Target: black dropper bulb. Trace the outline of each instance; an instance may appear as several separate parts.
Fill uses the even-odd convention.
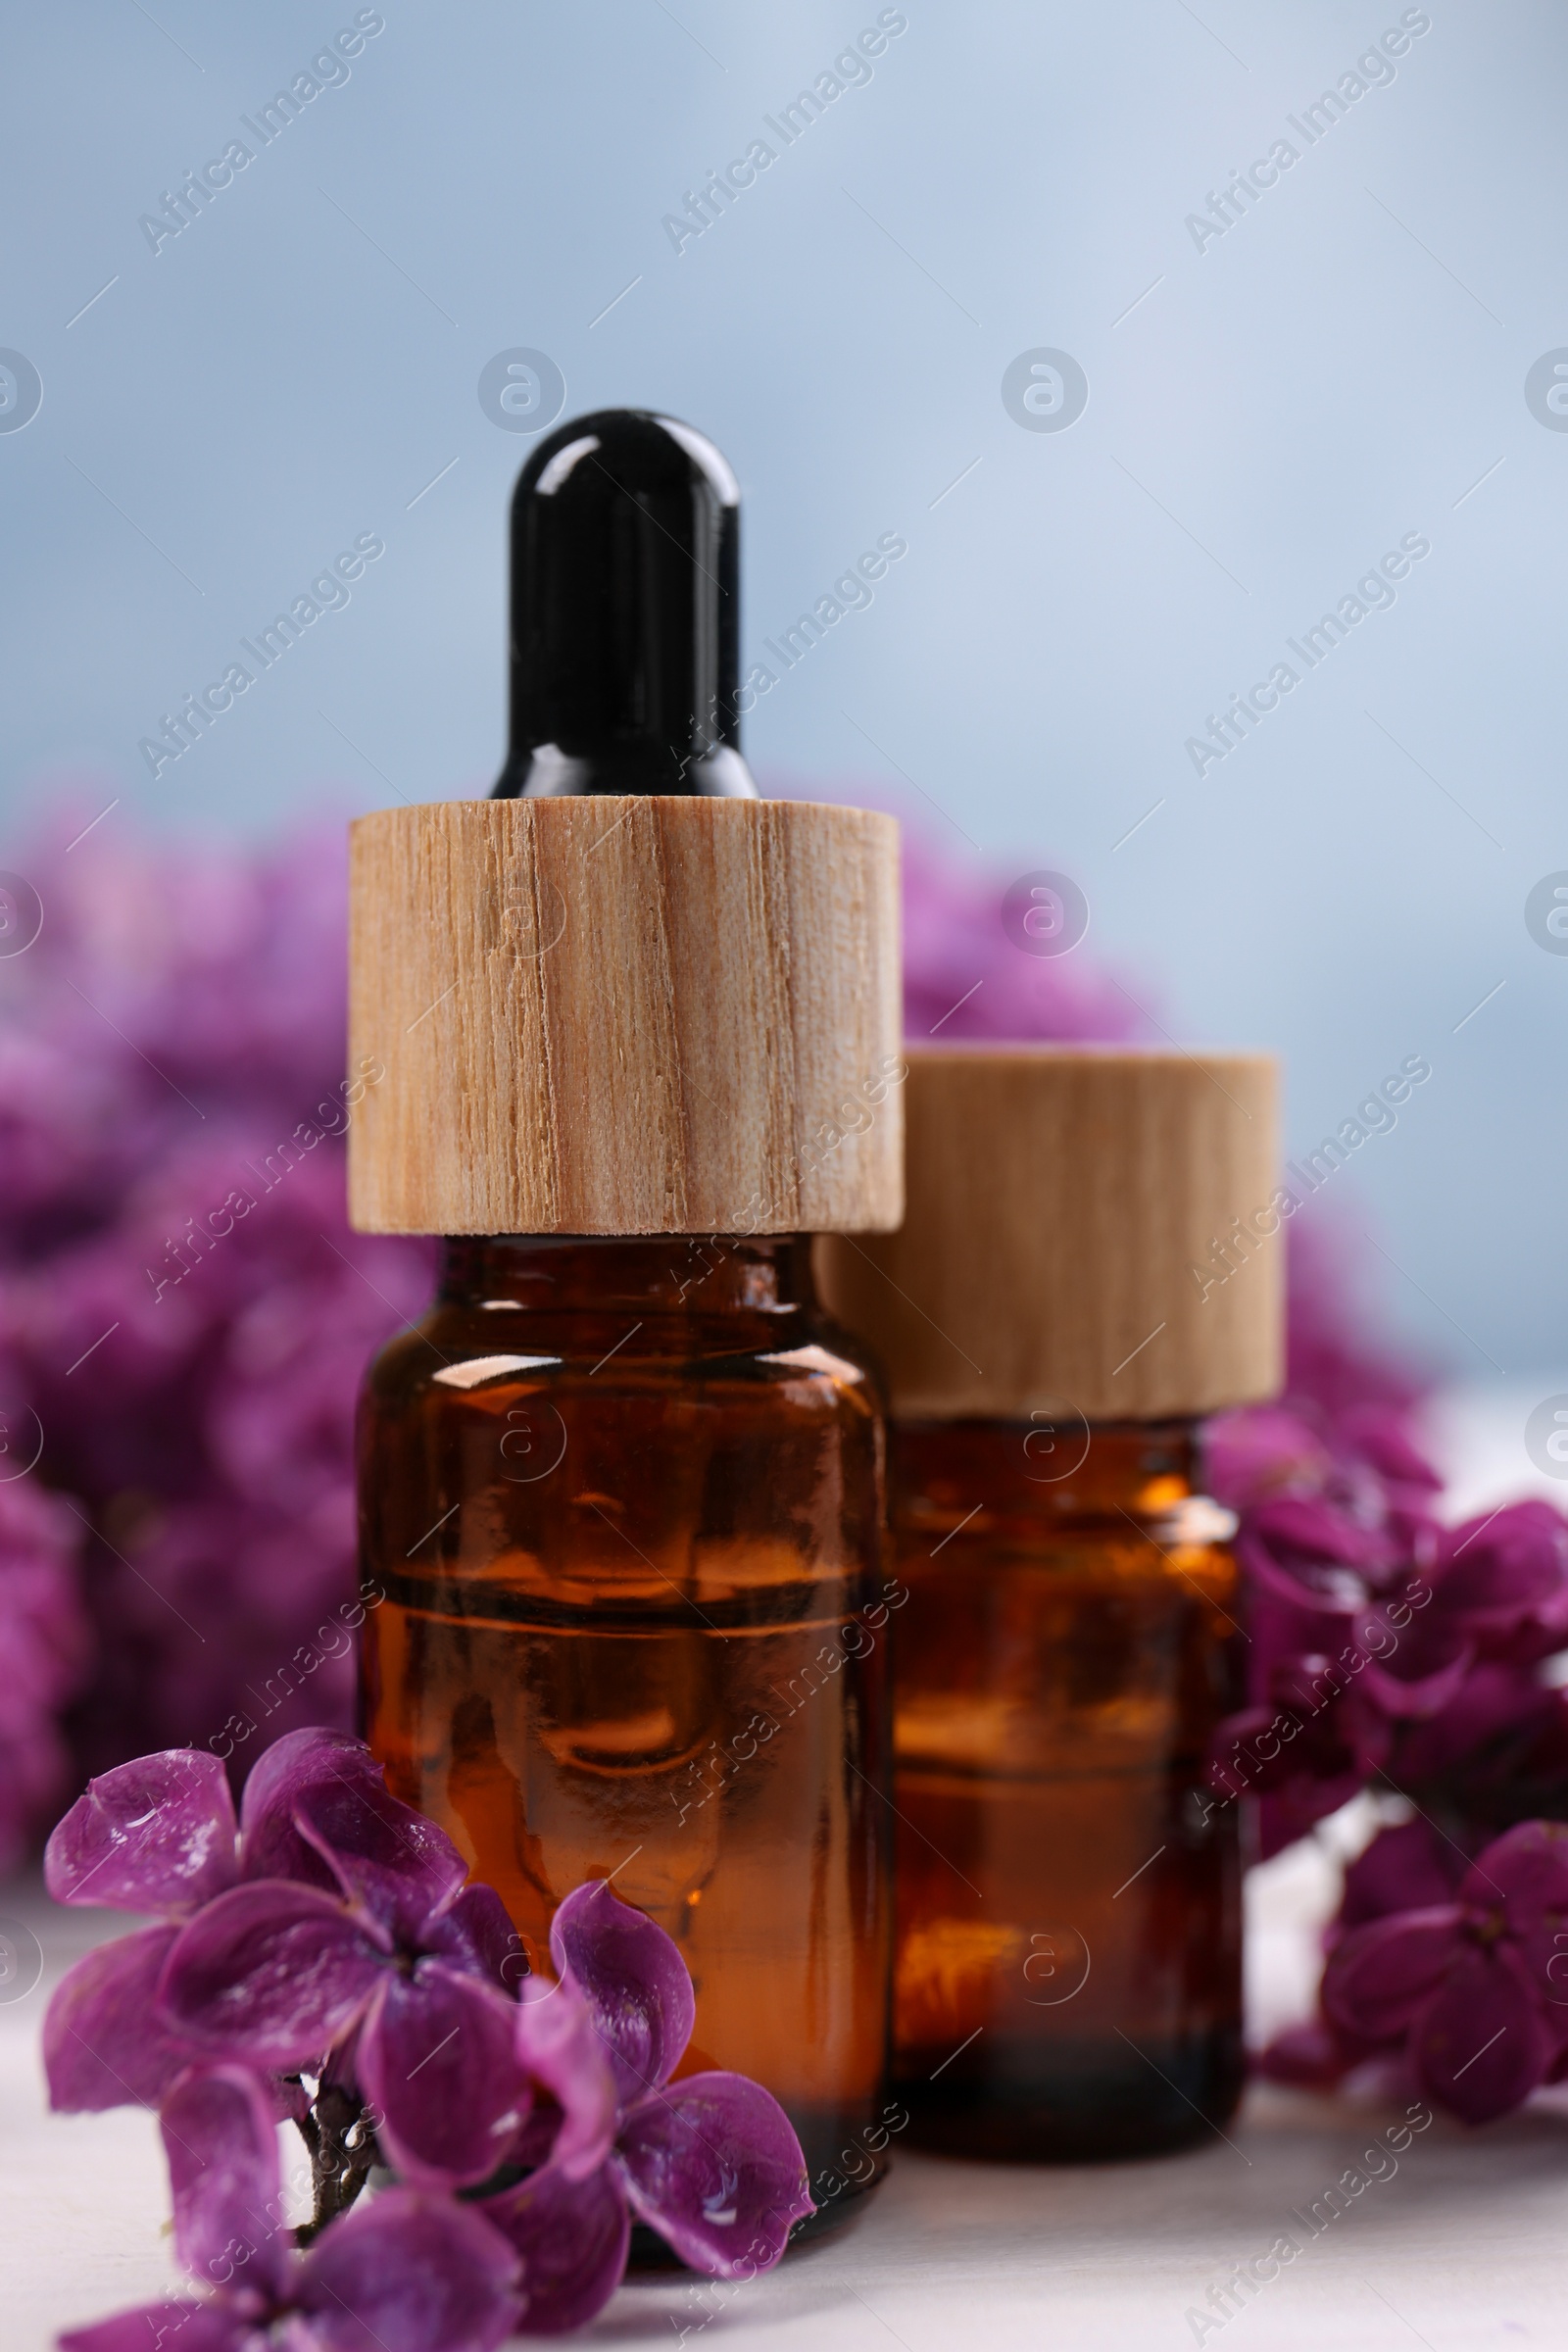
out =
[[[740,752],[736,705],[739,632],[738,484],[720,453],[702,434],[671,418],[639,411],[606,410],[562,424],[535,449],[516,482],[511,525],[511,739],[507,761],[492,798],[645,794],[756,798],[757,789]]]

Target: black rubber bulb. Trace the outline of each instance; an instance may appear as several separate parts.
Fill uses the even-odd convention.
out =
[[[511,533],[511,738],[507,761],[492,797],[633,794],[756,797],[758,789],[740,753],[736,705],[739,635],[738,484],[719,452],[703,435],[674,419],[638,411],[609,410],[568,421],[543,440],[521,471],[513,500]]]

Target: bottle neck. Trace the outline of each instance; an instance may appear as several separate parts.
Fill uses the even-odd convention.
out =
[[[479,1308],[531,1308],[553,1313],[616,1309],[648,1317],[781,1313],[816,1309],[809,1239],[797,1237],[676,1236],[662,1237],[509,1237],[450,1238],[443,1242],[438,1293],[442,1302]]]
[[[1198,1494],[1200,1421],[1187,1417],[1149,1422],[1089,1423],[1075,1414],[1053,1419],[1042,1412],[1028,1422],[896,1419],[891,1432],[897,1512],[927,1522],[944,1522],[978,1507],[991,1525],[1006,1520],[1056,1524],[1071,1520],[1163,1517]]]
[[[690,748],[676,742],[599,746],[567,752],[555,743],[532,743],[515,731],[506,763],[490,797],[497,799],[635,796],[735,798],[755,799],[760,796],[747,764],[737,749],[723,744]]]

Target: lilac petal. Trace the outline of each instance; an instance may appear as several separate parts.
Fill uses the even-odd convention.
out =
[[[1396,1778],[1403,1787],[1446,1777],[1457,1768],[1462,1770],[1481,1752],[1506,1741],[1513,1748],[1549,1725],[1560,1701],[1556,1692],[1543,1689],[1535,1677],[1510,1665],[1483,1662],[1471,1672],[1454,1700],[1436,1717],[1405,1730],[1399,1747]]]
[[[750,2277],[779,2260],[794,2222],[813,2211],[801,2145],[781,2106],[761,2085],[734,2073],[714,2072],[690,2076],[661,2094],[642,2101],[623,2119],[616,2154],[633,2207],[694,2268],[716,2277]]]
[[[1281,2031],[1253,2060],[1256,2072],[1266,2080],[1288,2085],[1321,2091],[1333,2090],[1349,2068],[1333,2031],[1321,2019],[1312,2019]]]
[[[1554,1938],[1568,1924],[1568,1826],[1556,1822],[1535,1821],[1518,1825],[1489,1845],[1471,1868],[1460,1888],[1460,1900],[1484,1910],[1501,1904],[1509,1933],[1535,1945],[1540,1942],[1545,1959],[1560,1948]],[[1558,1977],[1568,1972],[1559,1966]]]
[[[1448,1904],[1394,1915],[1350,1931],[1331,1953],[1325,1970],[1322,1990],[1323,2005],[1330,2018],[1353,2034],[1375,2043],[1401,2034],[1462,1948],[1458,1933],[1462,1915],[1456,1905]]]
[[[1465,1868],[1464,1858],[1422,1817],[1383,1830],[1347,1869],[1339,1922],[1347,1930],[1395,1913],[1451,1903]]]
[[[1262,1407],[1240,1410],[1210,1421],[1203,1430],[1204,1492],[1239,1511],[1282,1494],[1308,1492],[1322,1484],[1332,1466],[1331,1457],[1317,1435],[1296,1415],[1279,1408]]]
[[[484,1977],[514,1995],[529,1974],[528,1952],[499,1894],[488,1885],[475,1883],[466,1886],[439,1916],[428,1921],[421,1940],[424,1948],[437,1954],[464,1973]]]
[[[358,2080],[376,2116],[377,2135],[395,2167],[417,2183],[466,2185],[480,2182],[497,2170],[527,2107],[527,2087],[514,2053],[514,2005],[489,1985],[425,1957],[410,1979],[389,1973],[361,2033],[357,2061]]]
[[[1350,1443],[1386,1482],[1397,1486],[1413,1487],[1434,1493],[1442,1490],[1445,1480],[1416,1448],[1405,1425],[1405,1416],[1399,1407],[1370,1402],[1352,1406],[1338,1416],[1338,1435]]]
[[[1543,2081],[1555,2050],[1523,1966],[1504,1943],[1486,1951],[1471,1948],[1419,2015],[1412,2028],[1410,2047],[1427,2093],[1472,2125],[1490,2121],[1517,2106]]]
[[[206,2066],[191,2069],[173,2088],[162,2107],[161,2128],[170,2172],[176,2252],[187,2270],[203,2286],[244,2285],[274,2298],[286,2278],[292,2241],[281,2221],[280,2177],[276,2131],[270,2101],[257,2078],[241,2068]]]
[[[480,2210],[521,2254],[528,2301],[520,2331],[525,2334],[560,2333],[582,2327],[605,2306],[624,2274],[630,2235],[630,2216],[625,2196],[613,2172],[607,2166],[574,2182],[551,2166],[494,2199],[485,2200]]]
[[[1445,1609],[1481,1624],[1494,1625],[1550,1603],[1568,1580],[1568,1525],[1550,1504],[1539,1499],[1514,1505],[1451,1530],[1447,1562],[1440,1571],[1439,1597]]]
[[[362,1771],[327,1774],[297,1792],[292,1815],[301,1837],[323,1858],[346,1895],[399,1937],[416,1938],[430,1916],[450,1904],[467,1876],[466,1863],[449,1837],[436,1824],[389,1794],[378,1781],[371,1782]]]
[[[303,1791],[322,1780],[335,1778],[380,1789],[383,1776],[365,1743],[344,1733],[312,1726],[281,1737],[259,1757],[246,1782],[240,1811],[242,1872],[245,1878],[285,1878],[335,1889],[338,1884],[317,1848],[301,1837],[294,1819],[294,1804]]]
[[[1248,1513],[1238,1540],[1238,1555],[1249,1578],[1262,1592],[1298,1609],[1339,1611],[1358,1605],[1366,1596],[1362,1573],[1384,1564],[1388,1548],[1384,1540],[1322,1498],[1286,1496],[1262,1503]]]
[[[589,1882],[569,1894],[558,1909],[551,1931],[551,1950],[559,1971],[569,1975],[586,1998],[609,2050],[623,2104],[666,2082],[690,2039],[696,2005],[689,1972],[673,1940],[656,1923],[618,1900],[605,1882]]]
[[[1256,1540],[1266,1544],[1278,1561],[1294,1563],[1308,1571],[1324,1564],[1366,1566],[1379,1557],[1380,1544],[1377,1535],[1323,1498],[1288,1496],[1270,1501],[1251,1513],[1250,1532]]]
[[[379,1782],[383,1776],[366,1742],[343,1731],[314,1725],[281,1736],[260,1754],[247,1777],[241,1803],[241,1831],[246,1839],[265,1834],[270,1825],[287,1824],[297,1792],[326,1772],[367,1773]]]
[[[58,2339],[59,2352],[152,2352],[167,2343],[172,2352],[236,2352],[252,2338],[254,2325],[231,2307],[218,2302],[203,2303],[189,2300],[171,2300],[131,2309],[87,2327],[63,2332]]]
[[[158,2105],[173,2081],[201,2054],[193,2043],[162,2026],[153,2004],[164,1967],[179,1929],[165,1923],[96,1947],[74,1965],[54,1990],[44,2023],[42,2044],[52,2108],[61,2112],[96,2112],[125,2104]]]
[[[89,1904],[169,1916],[190,1912],[230,1886],[236,1878],[234,1812],[223,1765],[213,1755],[173,1748],[126,1763],[93,1780],[51,1834],[45,1852],[45,1881],[53,1899],[66,1904]]]
[[[586,2178],[606,2160],[612,2140],[618,2102],[612,2051],[602,2036],[592,2010],[569,1978],[553,1986],[538,1979],[525,1979],[514,2013],[516,2053],[526,2073],[550,2091],[563,2109],[562,2125],[550,2151],[551,2162],[571,2180]]]
[[[271,2073],[317,2064],[360,2012],[389,1962],[389,1955],[335,1898],[318,1889],[281,1881],[256,1881],[221,1895],[177,1933],[159,1990],[159,1999],[177,2029],[209,2047]]]
[[[298,2310],[309,2315],[311,2337],[320,2352],[490,2352],[514,2329],[522,2298],[516,2288],[519,2264],[515,2252],[475,2207],[406,2188],[392,2188],[328,2228],[304,2261],[295,2299]]]
[[[1389,1716],[1427,1720],[1448,1705],[1459,1691],[1475,1664],[1475,1649],[1459,1625],[1433,1621],[1407,1632],[1396,1647],[1390,1647],[1391,1627],[1382,1612],[1373,1611],[1357,1621],[1354,1638],[1360,1651],[1372,1661],[1364,1668],[1363,1689]]]

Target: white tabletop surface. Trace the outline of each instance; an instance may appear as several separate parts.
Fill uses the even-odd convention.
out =
[[[1199,2330],[1191,2320],[1234,2265],[1264,2253],[1338,2180],[1395,2114],[1263,2087],[1252,2090],[1229,2134],[1181,2156],[1115,2166],[1032,2169],[944,2162],[905,2152],[859,2221],[749,2285],[719,2292],[678,2276],[624,2286],[582,2343],[702,2345],[702,2352],[1148,2352],[1223,2341],[1224,2352],[1412,2352],[1525,2343],[1568,2347],[1568,2096],[1548,2093],[1524,2114],[1472,2133],[1440,2118],[1340,2217],[1218,2328]],[[48,2115],[37,2055],[37,2029],[50,1984],[87,1943],[127,1924],[105,1914],[63,1914],[24,1885],[0,1891],[0,1916],[28,1921],[44,1949],[44,1979],[26,1997],[0,2004],[0,2352],[43,2352],[57,2331],[172,2289],[165,2173],[152,2117],[129,2109],[90,2118]],[[1315,1928],[1334,1898],[1329,1847],[1348,1825],[1254,1873],[1249,1890],[1249,2006],[1254,2034],[1303,2012],[1310,1992]],[[1464,1465],[1465,1505],[1484,1508],[1517,1491],[1512,1405]]]
[[[1568,2342],[1568,2104],[1560,2096],[1479,2133],[1438,2120],[1287,2268],[1221,2328],[1199,2335],[1190,2320],[1234,2264],[1264,2253],[1323,2193],[1396,2117],[1394,2113],[1259,2087],[1227,2136],[1180,2156],[1110,2166],[1032,2169],[951,2163],[905,2152],[859,2221],[748,2286],[717,2290],[676,2276],[624,2286],[584,2343],[698,2343],[705,2352],[906,2346],[907,2352],[1104,2352],[1225,2341],[1225,2352],[1324,2352],[1332,2344],[1375,2352]],[[0,2352],[44,2352],[57,2330],[172,2289],[165,2172],[152,2116],[128,2109],[89,2118],[47,2114],[35,2041],[48,1986],[88,1941],[126,1924],[109,1915],[55,1912],[32,1886],[0,1890],[0,1915],[30,1922],[46,1956],[44,1979],[26,1998],[0,2005]],[[1249,1950],[1253,2025],[1262,2031],[1303,2008],[1311,1979],[1313,1931],[1334,1886],[1327,1851],[1304,1847],[1252,1876]]]

